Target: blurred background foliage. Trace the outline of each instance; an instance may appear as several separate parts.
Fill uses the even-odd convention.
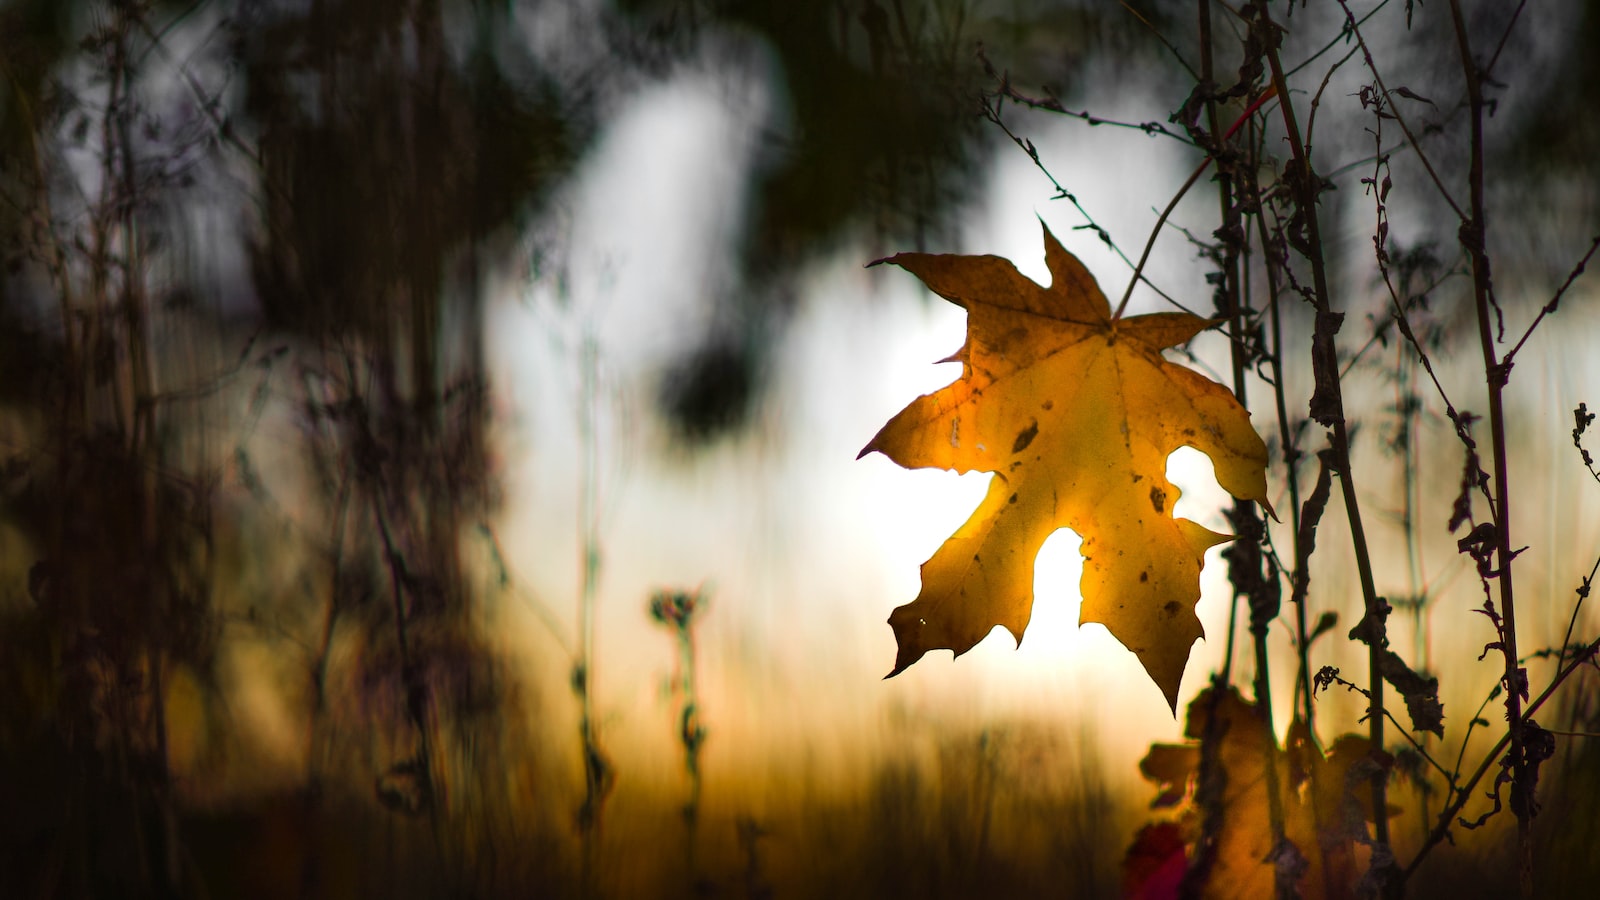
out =
[[[1000,71],[1019,89],[1085,104],[1130,76],[1164,85],[1176,109],[1193,84],[1173,55],[1193,57],[1192,6],[1173,0],[1123,6],[1082,0],[617,0],[4,0],[0,15],[0,541],[0,877],[23,897],[565,895],[594,885],[565,847],[571,819],[539,787],[555,767],[507,710],[529,704],[500,645],[486,637],[481,601],[497,578],[463,551],[500,504],[485,341],[491,287],[523,264],[530,229],[559,248],[562,230],[542,224],[623,98],[677,66],[710,53],[755,53],[780,111],[763,125],[731,282],[706,300],[716,312],[660,375],[655,410],[692,453],[748,426],[768,387],[772,356],[796,307],[795,272],[845,246],[929,250],[950,245],[996,152],[1018,152],[980,113]],[[1021,727],[938,738],[938,791],[912,762],[871,775],[875,860],[833,848],[863,827],[860,810],[818,810],[809,858],[765,857],[763,825],[744,821],[718,860],[727,892],[769,897],[785,872],[843,896],[956,896],[1079,884],[1085,895],[1113,893],[1121,832],[1100,827],[1109,805],[1081,752]],[[1570,265],[1573,243],[1595,225],[1589,85],[1600,10],[1576,3],[1559,47],[1515,83],[1514,123],[1491,165],[1519,197],[1559,196],[1561,215],[1508,198],[1495,210],[1546,270]],[[242,701],[228,645],[248,648],[300,718],[289,729],[306,768],[295,793],[229,806],[226,735]],[[269,426],[291,431],[275,444],[306,476],[292,499],[265,490],[252,435]],[[1449,59],[1417,58],[1417,77],[1449,77]],[[883,883],[862,884],[853,866],[883,872]]]

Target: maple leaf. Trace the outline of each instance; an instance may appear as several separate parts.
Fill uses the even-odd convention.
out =
[[[1165,478],[1166,457],[1183,445],[1210,456],[1219,484],[1236,497],[1265,503],[1266,447],[1251,426],[1248,413],[1227,389],[1163,357],[1161,350],[1184,343],[1214,322],[1182,312],[1116,318],[1088,270],[1044,228],[1045,257],[1052,285],[1043,288],[1000,257],[903,253],[884,260],[912,272],[930,289],[968,311],[967,341],[951,359],[964,365],[959,381],[914,401],[887,423],[859,455],[880,451],[900,466],[995,472],[985,499],[964,525],[922,566],[922,593],[889,617],[899,643],[894,676],[935,648],[964,653],[1000,624],[1019,642],[1031,617],[1035,560],[1044,541],[1062,526],[1079,533],[1084,560],[1080,623],[1099,622],[1138,658],[1175,712],[1178,687],[1194,641],[1204,633],[1195,612],[1204,551],[1231,538],[1170,514],[1181,492]]]

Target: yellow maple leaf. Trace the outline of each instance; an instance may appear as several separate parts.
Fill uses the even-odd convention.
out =
[[[1040,287],[1001,257],[904,253],[884,260],[914,273],[933,291],[968,310],[967,343],[949,360],[963,363],[961,380],[914,401],[889,421],[860,453],[880,451],[901,466],[995,472],[986,497],[971,517],[922,567],[923,589],[914,602],[896,609],[890,618],[899,644],[895,675],[933,649],[951,649],[958,657],[1002,624],[1019,643],[1031,616],[1035,559],[1046,538],[1064,526],[1080,534],[1084,561],[1080,623],[1099,622],[1136,655],[1173,709],[1192,643],[1204,633],[1195,612],[1204,551],[1231,538],[1170,514],[1180,492],[1164,475],[1168,455],[1186,445],[1210,456],[1219,484],[1236,497],[1265,503],[1266,447],[1250,425],[1249,414],[1226,388],[1163,358],[1161,350],[1186,342],[1213,322],[1182,312],[1115,318],[1093,278],[1045,227],[1044,242],[1051,287]]]

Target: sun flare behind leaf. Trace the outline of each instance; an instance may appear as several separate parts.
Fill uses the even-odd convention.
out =
[[[884,260],[916,274],[931,290],[968,311],[967,341],[953,358],[964,366],[961,380],[913,402],[884,426],[860,454],[879,451],[901,466],[995,472],[984,500],[970,518],[922,567],[923,591],[889,617],[899,645],[893,676],[936,648],[965,653],[999,624],[1020,641],[1032,615],[1035,559],[1045,540],[1062,527],[1083,537],[1082,623],[1099,622],[1134,653],[1173,709],[1191,646],[1204,633],[1194,611],[1205,550],[1230,538],[1171,514],[1180,490],[1165,477],[1170,452],[1187,445],[1211,457],[1220,486],[1237,498],[1265,503],[1266,449],[1244,409],[1227,389],[1163,357],[1161,351],[1185,342],[1213,323],[1183,312],[1115,318],[1092,276],[1045,228],[1043,242],[1052,286],[1042,288],[1001,257],[905,253]]]

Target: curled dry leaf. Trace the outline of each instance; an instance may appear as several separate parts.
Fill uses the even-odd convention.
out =
[[[1198,743],[1153,745],[1140,770],[1165,798],[1198,779],[1201,762],[1200,739],[1207,734],[1210,716],[1217,716],[1214,756],[1221,771],[1221,791],[1208,802],[1190,789],[1178,804],[1164,806],[1163,819],[1145,827],[1174,826],[1187,844],[1196,841],[1204,813],[1201,802],[1221,804],[1213,859],[1196,888],[1206,900],[1239,900],[1275,896],[1276,867],[1286,871],[1299,896],[1311,900],[1351,900],[1370,840],[1368,824],[1372,819],[1371,776],[1391,762],[1385,754],[1373,753],[1365,736],[1341,735],[1326,752],[1320,749],[1307,726],[1297,718],[1289,727],[1285,746],[1280,748],[1256,708],[1231,687],[1219,694],[1210,687],[1189,704],[1185,735]],[[1125,897],[1176,897],[1177,892],[1157,892],[1162,883],[1148,860],[1150,849],[1142,831],[1125,858],[1124,869],[1141,877],[1126,884]],[[1285,833],[1281,840],[1274,837],[1270,823],[1267,766],[1276,769]]]
[[[1187,341],[1214,322],[1181,312],[1116,318],[1088,270],[1044,229],[1044,241],[1051,286],[1042,288],[1001,257],[905,253],[883,260],[912,272],[933,291],[968,311],[968,340],[952,360],[963,363],[962,378],[939,391],[919,398],[887,423],[861,453],[879,451],[902,466],[996,473],[985,499],[965,524],[922,566],[922,593],[890,616],[899,646],[893,676],[934,648],[964,653],[1000,624],[1019,642],[1031,618],[1035,559],[1044,541],[1060,527],[1072,528],[1082,539],[1081,623],[1099,622],[1137,656],[1173,709],[1192,645],[1204,633],[1195,612],[1204,551],[1231,538],[1171,514],[1180,492],[1165,476],[1167,456],[1180,447],[1190,446],[1211,457],[1219,484],[1237,498],[1265,503],[1266,446],[1250,425],[1249,414],[1226,388],[1164,358],[1161,351]]]

